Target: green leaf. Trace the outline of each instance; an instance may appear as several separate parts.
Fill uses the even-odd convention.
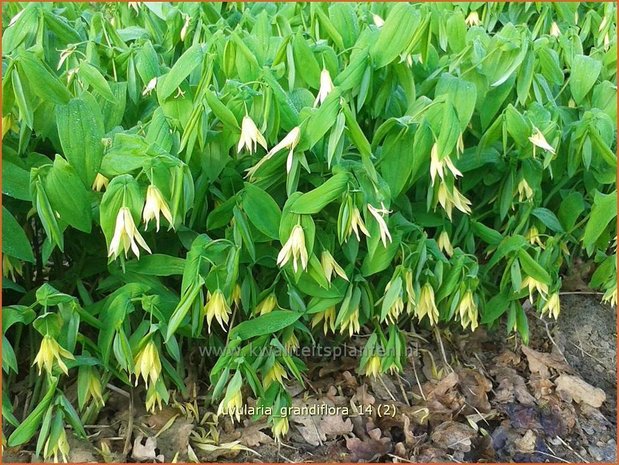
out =
[[[607,195],[596,191],[590,216],[586,226],[583,238],[583,244],[590,255],[595,244],[612,220],[617,217],[617,190]]]
[[[60,214],[60,219],[79,230],[88,233],[91,231],[91,217],[90,192],[88,192],[73,168],[61,157],[57,156],[52,167],[49,171],[45,179],[45,188],[52,207]]]
[[[524,272],[529,276],[542,283],[547,284],[551,284],[551,278],[547,271],[536,261],[532,258],[526,250],[520,250],[518,256]]]
[[[260,232],[272,239],[279,240],[279,227],[281,219],[281,211],[278,205],[269,194],[260,188],[250,183],[245,183],[245,194],[242,201],[242,206],[250,221]]]
[[[377,40],[369,51],[376,69],[384,67],[405,51],[414,36],[419,20],[419,14],[412,5],[405,3],[396,3],[390,10],[384,24],[381,29]]]
[[[162,82],[157,89],[157,93],[160,101],[167,99],[191,73],[196,67],[202,63],[204,56],[203,45],[196,43],[186,50],[174,64],[167,75],[162,78]]]
[[[66,105],[59,105],[56,110],[59,138],[66,158],[77,173],[86,187],[90,189],[101,165],[103,154],[103,145],[102,140],[104,133],[103,119],[99,107],[79,97],[73,99]]]
[[[291,325],[301,317],[302,313],[283,310],[276,310],[266,314],[243,322],[233,328],[229,334],[230,339],[239,338],[242,340],[246,340],[263,335],[275,333]]]
[[[339,197],[346,189],[350,178],[347,172],[339,172],[318,187],[309,192],[303,194],[295,201],[290,205],[290,213],[309,215],[318,213],[327,205]]]
[[[546,208],[540,208],[536,208],[530,213],[539,219],[544,225],[550,229],[555,232],[564,232],[560,222],[554,213]]]
[[[114,104],[116,103],[114,94],[111,89],[109,84],[99,70],[87,62],[83,60],[80,64],[78,74],[80,78],[91,86],[105,99]]]
[[[2,242],[2,252],[12,257],[32,263],[35,261],[31,245],[24,231],[9,210],[2,206],[2,236],[4,239]]]
[[[20,71],[20,76],[27,79],[33,92],[44,101],[51,101],[52,103],[61,105],[68,103],[71,98],[71,94],[61,82],[53,73],[50,68],[33,53],[25,51],[20,51],[18,64]]]
[[[43,416],[51,404],[56,391],[58,379],[52,377],[50,383],[49,387],[44,397],[39,401],[34,409],[30,414],[17,428],[10,436],[8,442],[9,447],[15,447],[26,443],[32,439],[39,429],[43,418]]]
[[[570,72],[570,88],[573,97],[576,104],[580,104],[592,88],[601,72],[602,66],[601,62],[591,57],[583,55],[576,55],[572,60],[572,66]]]

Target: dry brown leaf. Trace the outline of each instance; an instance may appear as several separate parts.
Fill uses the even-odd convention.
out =
[[[514,444],[517,451],[523,453],[533,453],[536,448],[536,442],[537,438],[535,434],[532,430],[527,430],[523,437],[515,441]]]
[[[580,378],[569,375],[560,375],[555,381],[557,394],[558,393],[564,400],[569,401],[573,400],[578,403],[585,403],[598,409],[606,399],[606,395],[604,391],[589,384]]]
[[[491,407],[486,394],[492,390],[492,383],[482,374],[476,370],[468,369],[462,369],[458,371],[458,375],[460,383],[460,389],[466,400],[466,402],[479,412],[486,413],[490,411]]]
[[[531,373],[538,373],[543,378],[549,378],[550,374],[549,367],[560,373],[572,371],[571,370],[562,357],[558,354],[551,354],[539,352],[526,346],[522,346],[522,352],[526,355]]]
[[[252,448],[256,447],[262,444],[271,443],[274,441],[269,435],[265,434],[262,430],[270,428],[266,422],[261,423],[257,423],[251,424],[249,426],[242,428],[242,434],[239,439],[241,444],[246,446]]]
[[[434,431],[431,436],[432,441],[438,446],[444,449],[449,449],[464,452],[469,452],[471,449],[471,438],[475,435],[475,431],[469,426],[462,423],[451,421],[447,421],[438,426]]]
[[[535,404],[535,398],[528,392],[524,378],[517,373],[513,368],[501,368],[493,371],[493,375],[499,384],[495,392],[495,401],[499,403],[507,403],[514,402],[515,399],[521,404],[530,406]]]
[[[355,437],[346,439],[346,446],[353,456],[353,459],[357,461],[373,462],[378,461],[379,458],[390,452],[391,448],[388,438],[375,439],[370,437],[364,440]]]

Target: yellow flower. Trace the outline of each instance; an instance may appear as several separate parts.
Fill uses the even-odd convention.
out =
[[[551,294],[543,307],[542,311],[542,315],[547,315],[551,316],[555,319],[557,319],[559,315],[560,311],[560,301],[559,294],[555,292],[555,293]]]
[[[163,400],[160,392],[155,383],[154,383],[149,386],[147,391],[146,398],[145,407],[148,412],[154,413],[157,406],[161,411],[162,407],[162,402]],[[162,387],[165,389],[165,386]]]
[[[79,373],[80,375],[86,377],[86,388],[84,401],[85,403],[92,399],[96,405],[103,406],[104,404],[104,400],[102,394],[102,387],[100,377],[96,370],[93,367],[84,366],[79,369],[84,371]]]
[[[283,367],[279,362],[275,361],[271,368],[269,370],[264,377],[263,383],[265,388],[268,388],[272,383],[276,381],[283,385],[283,379],[288,379],[288,375]]]
[[[440,233],[440,234],[437,241],[439,249],[445,252],[447,256],[451,257],[452,256],[454,252],[448,233],[444,230]]]
[[[228,323],[231,310],[221,290],[217,289],[212,295],[208,295],[208,300],[203,310],[204,315],[206,315],[207,322],[209,333],[214,316],[224,331],[226,330],[225,325]]]
[[[435,301],[434,290],[430,283],[426,283],[421,289],[419,302],[415,310],[416,315],[419,321],[427,316],[431,325],[435,325],[438,321],[439,316],[439,312],[436,306]]]
[[[288,433],[289,429],[289,421],[287,417],[278,417],[273,420],[272,432],[275,438],[278,443]]]
[[[475,11],[471,11],[467,17],[466,16],[465,22],[469,27],[476,26],[477,26],[482,23],[481,22],[478,13]]]
[[[48,375],[51,375],[54,364],[56,362],[61,371],[66,375],[68,374],[68,369],[62,358],[73,360],[76,358],[68,351],[60,346],[56,340],[51,335],[45,335],[43,339],[38,353],[34,360],[33,365],[37,365],[38,369],[38,373],[40,376],[44,368]]]
[[[247,176],[251,179],[260,167],[275,154],[283,149],[289,149],[286,166],[288,174],[292,166],[294,150],[299,143],[301,134],[299,127],[295,127],[255,165],[247,170]]]
[[[382,215],[386,215],[390,213],[385,207],[383,203],[381,203],[381,207],[382,208],[378,209],[369,204],[367,206],[369,213],[374,217],[378,224],[382,243],[384,247],[387,247],[387,240],[392,243],[392,238],[387,225]]]
[[[138,244],[150,254],[151,251],[136,227],[130,210],[126,207],[121,207],[117,216],[114,235],[110,243],[108,257],[113,257],[115,260],[123,250],[126,258],[130,248],[139,259],[139,251]]]
[[[16,276],[22,276],[23,270],[23,265],[21,261],[12,258],[5,254],[3,254],[2,259],[2,268],[4,277],[10,277],[14,281],[16,280]]]
[[[611,288],[607,289],[602,298],[603,302],[608,304],[613,307],[617,307],[617,288],[616,284],[611,287]]]
[[[257,145],[259,144],[267,151],[267,143],[264,137],[250,116],[246,115],[242,120],[241,133],[237,149],[237,153],[241,151],[245,146],[251,155],[257,150]]]
[[[358,241],[360,241],[360,237],[359,230],[367,237],[369,237],[369,233],[361,217],[360,212],[356,207],[353,207],[351,214],[351,219],[349,228],[347,234],[349,238],[353,231]]]
[[[550,152],[551,154],[555,154],[555,149],[548,143],[543,134],[539,129],[535,128],[535,131],[533,135],[529,137],[530,142],[534,145],[535,150],[535,146]]]
[[[134,361],[134,373],[136,377],[136,386],[137,386],[141,375],[147,388],[149,384],[149,379],[154,385],[161,375],[162,367],[158,350],[154,342],[151,339],[137,354]]]
[[[365,376],[377,378],[381,371],[381,361],[380,357],[376,355],[372,355],[368,360],[365,367]]]
[[[172,215],[168,205],[164,199],[159,189],[154,185],[149,185],[146,196],[146,200],[143,212],[143,219],[146,229],[150,220],[155,219],[156,221],[156,231],[158,232],[160,228],[160,213],[164,216],[172,228],[174,227],[174,223]]]
[[[349,281],[347,276],[345,272],[335,260],[328,250],[324,250],[321,255],[321,265],[323,269],[326,278],[329,283],[331,283],[332,277],[334,272],[344,280]]]
[[[533,191],[528,183],[525,178],[522,178],[518,184],[517,188],[519,196],[519,201],[521,202],[528,201],[532,199],[534,195]]]
[[[407,304],[407,313],[410,314],[414,312],[416,304],[416,298],[413,283],[413,272],[409,269],[404,273]]]
[[[271,312],[278,306],[277,299],[274,293],[270,293],[267,297],[262,300],[256,307],[255,312],[260,315],[267,314]]]
[[[431,159],[430,170],[431,182],[433,186],[434,184],[437,174],[442,181],[444,179],[445,167],[451,172],[454,177],[462,176],[462,173],[454,166],[452,161],[450,157],[446,156],[441,160],[439,160],[438,155],[438,146],[435,142],[431,150]]]
[[[395,324],[400,316],[404,309],[404,302],[402,296],[397,296],[396,300],[389,310],[386,318],[391,323]]]
[[[554,21],[553,21],[550,28],[550,35],[554,37],[559,37],[561,34],[561,32],[556,22]]]
[[[548,292],[548,286],[545,284],[527,275],[522,281],[521,290],[527,288],[528,288],[529,296],[531,303],[533,303],[533,291],[537,291],[544,299]]]
[[[541,247],[542,248],[544,248],[544,245],[541,240],[539,234],[539,232],[535,226],[533,226],[526,232],[526,237],[529,243],[533,245],[537,245]]]
[[[186,35],[188,31],[189,25],[191,20],[191,16],[187,14],[183,14],[184,19],[184,23],[182,28],[180,32],[180,39],[182,43],[185,39]]]
[[[372,17],[374,24],[379,28],[380,28],[384,25],[384,21],[379,15],[375,14],[373,14]]]
[[[302,270],[306,270],[308,262],[308,255],[305,244],[305,237],[303,229],[298,223],[294,227],[287,242],[286,242],[278,255],[277,264],[281,267],[285,266],[292,258],[294,271],[297,272],[300,263]]]
[[[11,130],[16,133],[19,129],[18,125],[17,125],[15,120],[11,114],[2,117],[2,138],[5,138],[4,137],[9,130]]]
[[[62,457],[63,462],[68,463],[68,456],[70,451],[70,447],[67,439],[66,432],[63,427],[60,431],[58,436],[54,442],[50,442],[52,438],[48,437],[44,447],[43,454],[46,459],[49,459],[53,456],[54,463],[58,463],[58,454],[60,453]]]
[[[144,89],[142,93],[142,96],[150,95],[155,88],[156,88],[157,82],[157,77],[153,77],[147,84]]]
[[[440,183],[438,191],[438,201],[451,219],[452,217],[452,211],[454,206],[463,213],[470,214],[471,212],[470,206],[471,202],[467,199],[458,191],[456,187],[452,187],[452,192],[448,191],[445,183]]]
[[[300,347],[300,344],[294,332],[291,332],[289,336],[286,339],[284,343],[284,347],[288,353],[292,353]]]
[[[230,395],[227,393],[225,398],[220,402],[217,413],[218,416],[228,414],[231,418],[235,417],[238,422],[240,422],[240,415],[243,405],[243,401],[242,394],[239,388],[236,392]]]
[[[102,190],[107,189],[109,183],[109,179],[98,172],[93,183],[92,188],[94,191],[101,192]]]
[[[323,330],[325,335],[326,335],[329,329],[333,332],[335,332],[336,310],[333,305],[324,311],[315,313],[312,319],[312,328],[316,326],[322,322],[324,322]]]
[[[316,107],[324,102],[328,95],[334,88],[332,80],[328,70],[324,68],[321,73],[320,78],[320,88],[317,96],[314,103],[314,107]]]
[[[462,327],[465,329],[469,326],[471,331],[475,331],[478,326],[478,308],[474,300],[472,292],[468,289],[460,301],[459,306],[459,313]]]
[[[340,334],[343,334],[347,329],[351,338],[354,334],[360,332],[359,311],[358,307],[351,312],[342,320],[340,330]]]
[[[241,300],[241,288],[239,284],[237,283],[234,287],[232,293],[231,299],[233,303],[237,306],[240,304]]]

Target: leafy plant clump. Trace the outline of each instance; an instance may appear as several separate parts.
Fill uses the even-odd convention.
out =
[[[275,412],[291,403],[284,382],[295,378],[301,382],[304,365],[295,348],[338,344],[358,334],[368,335],[358,369],[369,377],[401,370],[406,360],[406,331],[416,328],[499,326],[500,321],[527,341],[529,324],[523,306],[527,299],[539,315],[559,316],[561,281],[580,260],[596,265],[589,284],[616,305],[616,8],[614,3],[463,4],[133,3],[8,3],[3,10],[3,296],[3,415],[8,446],[24,445],[36,436],[36,452],[46,458],[68,458],[67,427],[84,436],[83,425],[94,422],[114,387],[130,392],[151,411],[188,395],[187,372],[202,374],[213,411],[237,419],[248,395]],[[274,413],[270,418],[275,437],[285,437],[289,420]]]

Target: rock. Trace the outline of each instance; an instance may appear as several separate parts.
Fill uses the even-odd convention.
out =
[[[561,375],[555,380],[556,390],[564,399],[568,401],[573,400],[578,403],[585,403],[593,407],[597,408],[601,407],[606,398],[604,391],[591,385],[580,378],[569,375]]]

